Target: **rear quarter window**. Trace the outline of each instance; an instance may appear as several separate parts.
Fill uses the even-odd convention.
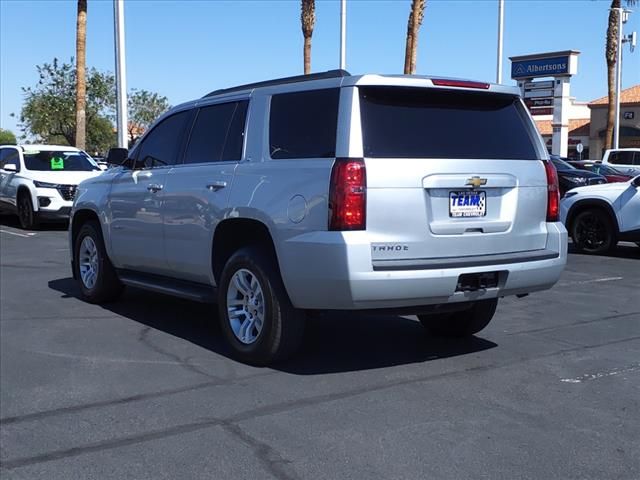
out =
[[[336,135],[338,114],[339,88],[327,89],[288,93],[275,95],[271,97],[269,131],[270,158],[275,159],[308,158],[335,158]]]
[[[522,159],[540,159],[535,144],[535,136],[519,97],[509,95],[437,89],[382,87],[359,87],[364,153],[366,157],[395,158]]]

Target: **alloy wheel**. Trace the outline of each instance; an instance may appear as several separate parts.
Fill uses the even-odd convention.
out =
[[[82,241],[79,251],[79,271],[82,282],[87,289],[91,289],[95,286],[98,276],[98,270],[99,266],[98,259],[98,251],[94,240],[89,236],[85,236]]]
[[[232,277],[227,289],[227,306],[228,320],[235,337],[242,343],[248,345],[252,344],[256,341],[262,330],[264,324],[265,314],[265,301],[263,291],[258,278],[250,271],[246,269],[239,269]]]
[[[595,250],[603,246],[608,240],[609,233],[607,229],[607,226],[600,216],[592,213],[582,218],[576,229],[577,237],[578,242],[582,244],[586,249]]]

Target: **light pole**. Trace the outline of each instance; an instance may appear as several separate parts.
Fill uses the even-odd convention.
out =
[[[341,0],[340,13],[340,69],[346,69],[346,0]]]
[[[117,121],[116,125],[117,133],[118,147],[123,148],[128,148],[128,134],[127,105],[126,82],[125,47],[124,16],[124,0],[114,0],[114,25],[115,47],[116,83],[117,107]]]
[[[503,41],[504,19],[504,0],[498,0],[498,37],[497,58],[497,62],[496,83],[501,84],[502,82],[502,69],[503,65],[502,61],[503,55]]]
[[[632,32],[629,36],[623,36],[623,25],[627,23],[628,17],[631,11],[623,8],[615,8],[618,12],[618,28],[617,49],[616,72],[615,103],[615,118],[614,123],[613,146],[614,150],[619,148],[620,118],[621,89],[622,71],[622,50],[623,44],[628,42],[630,45],[630,51],[633,52],[636,42],[636,32]]]

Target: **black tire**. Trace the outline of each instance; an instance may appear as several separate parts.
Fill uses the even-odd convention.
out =
[[[418,319],[427,330],[432,334],[436,336],[449,337],[464,337],[473,335],[481,331],[489,324],[495,313],[499,299],[486,300],[476,301],[471,308],[463,311],[430,315],[418,315]]]
[[[17,209],[19,221],[22,229],[29,230],[33,230],[37,229],[39,224],[36,211],[34,211],[30,194],[24,191],[18,193],[17,202]]]
[[[575,247],[578,251],[591,254],[600,254],[605,253],[612,249],[617,243],[615,227],[609,215],[603,209],[588,209],[578,213],[572,223],[571,230],[571,236]]]
[[[109,302],[118,298],[122,292],[123,286],[119,280],[115,270],[107,255],[105,248],[100,225],[97,221],[91,220],[82,225],[74,243],[74,275],[78,282],[83,296],[86,301],[97,304]],[[95,284],[91,286],[87,286],[84,281],[81,274],[80,259],[81,255],[80,251],[85,237],[90,237],[96,247],[97,255],[97,272]]]
[[[252,365],[263,366],[287,359],[296,352],[302,341],[305,322],[305,313],[293,307],[284,287],[275,259],[263,249],[256,247],[247,247],[239,250],[232,255],[225,264],[220,278],[218,296],[219,318],[222,331],[236,358],[241,361]],[[263,316],[261,330],[257,333],[257,326],[252,323],[252,336],[255,332],[255,339],[250,343],[243,343],[234,332],[228,309],[228,295],[233,295],[235,289],[239,301],[247,301],[248,296],[243,296],[235,286],[230,287],[233,277],[243,269],[245,275],[250,274],[258,283],[262,293],[260,310]],[[245,314],[241,314],[243,322],[248,318]]]

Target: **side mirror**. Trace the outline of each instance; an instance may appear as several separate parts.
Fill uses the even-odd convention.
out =
[[[107,164],[123,165],[128,158],[128,150],[124,148],[111,148],[108,152],[106,160]]]
[[[7,163],[3,168],[5,171],[10,172],[18,172],[17,165],[16,165],[12,163]]]

